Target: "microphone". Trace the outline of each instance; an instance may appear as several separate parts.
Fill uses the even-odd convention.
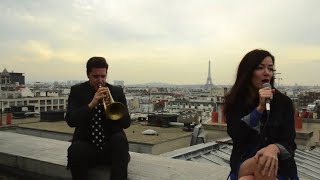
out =
[[[267,112],[270,112],[270,99],[268,98],[266,98],[266,108]],[[265,83],[261,86],[264,88],[267,87],[272,88],[270,83]]]

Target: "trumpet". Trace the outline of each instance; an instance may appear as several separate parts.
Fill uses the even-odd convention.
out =
[[[105,88],[107,88],[107,92],[105,93],[103,99],[102,97],[102,102],[104,107],[106,118],[112,120],[120,120],[125,115],[127,110],[126,109],[125,105],[119,102],[115,102],[112,96],[108,87]],[[102,84],[99,84],[99,88],[102,87]]]

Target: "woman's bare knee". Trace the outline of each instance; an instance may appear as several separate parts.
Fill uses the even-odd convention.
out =
[[[243,176],[238,179],[240,180],[255,180],[255,177],[252,175],[248,176]]]
[[[250,158],[243,162],[240,167],[239,172],[239,178],[246,176],[251,176],[251,175],[253,176],[255,172],[256,162],[254,158],[252,158],[254,157]]]

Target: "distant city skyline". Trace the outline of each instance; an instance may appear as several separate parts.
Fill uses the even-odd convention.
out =
[[[185,0],[139,0],[135,1],[123,0],[112,1],[108,0],[44,0],[40,1],[32,0],[17,1],[4,0],[0,1],[0,51],[1,71],[5,68],[10,72],[19,72],[24,73],[26,82],[66,82],[70,80],[87,80],[86,75],[85,63],[92,56],[105,56],[110,66],[108,74],[108,80],[111,84],[116,80],[123,80],[125,84],[140,84],[152,82],[159,82],[173,84],[206,84],[208,69],[208,61],[211,60],[211,76],[214,85],[225,85],[234,83],[237,66],[242,58],[248,51],[258,48],[265,49],[271,52],[276,58],[276,69],[282,85],[320,85],[320,38],[319,33],[320,1],[316,0],[303,1],[299,0],[282,0],[259,1],[251,0],[235,1],[201,0],[197,1]]]

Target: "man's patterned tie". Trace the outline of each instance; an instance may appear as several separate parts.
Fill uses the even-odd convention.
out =
[[[104,111],[103,106],[100,102],[94,109],[94,115],[91,122],[91,141],[100,151],[103,150],[103,146],[105,145],[105,139],[104,130],[102,126],[102,119]]]

